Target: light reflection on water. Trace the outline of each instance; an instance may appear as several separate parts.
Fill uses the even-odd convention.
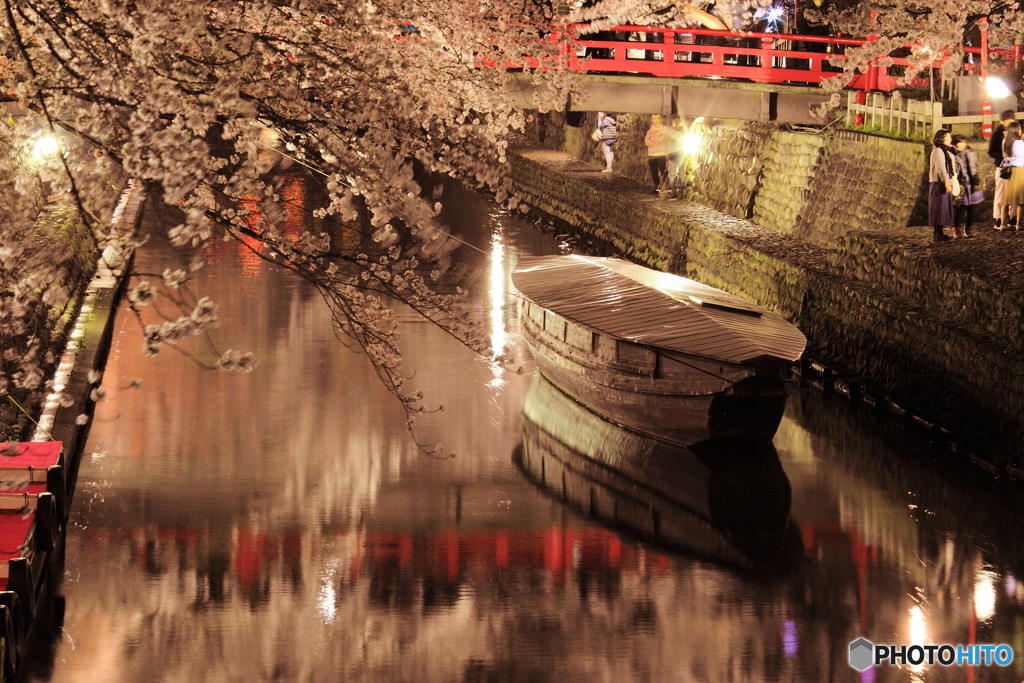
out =
[[[507,276],[517,254],[554,252],[553,239],[465,192],[449,187],[446,215],[481,252],[466,250],[462,268],[472,287],[474,309],[512,365],[477,358],[425,323],[406,324],[402,339],[416,386],[445,410],[422,417],[416,436],[424,443],[442,442],[458,455],[447,462],[423,456],[405,430],[403,412],[362,359],[336,342],[328,313],[316,293],[228,243],[211,247],[215,263],[198,274],[198,290],[220,302],[224,324],[215,334],[221,347],[256,351],[262,365],[251,375],[207,373],[169,351],[154,360],[142,358],[140,333],[133,320],[121,315],[104,383],[111,397],[99,407],[84,458],[67,539],[66,634],[57,646],[52,677],[39,662],[37,678],[59,681],[807,681],[967,681],[966,669],[877,669],[859,677],[846,663],[846,645],[860,634],[876,642],[1009,642],[1018,654],[1011,671],[976,668],[974,681],[1021,679],[1024,638],[1016,512],[1001,509],[983,484],[911,455],[868,420],[810,392],[795,395],[774,444],[793,493],[790,514],[803,546],[803,561],[780,577],[753,575],[624,536],[571,508],[524,477],[511,458],[524,439],[520,416],[534,368],[515,331],[515,306]],[[165,244],[155,239],[140,254],[139,268],[154,273],[178,262]],[[139,390],[122,389],[134,376],[144,380]]]

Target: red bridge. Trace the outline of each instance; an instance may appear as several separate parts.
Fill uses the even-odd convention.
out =
[[[842,69],[827,63],[833,57],[845,59],[845,50],[875,41],[874,37],[862,38],[831,37],[780,33],[740,32],[696,28],[658,27],[624,25],[602,32],[602,38],[584,36],[577,41],[582,48],[575,56],[568,56],[569,66],[591,73],[643,74],[661,77],[682,78],[692,77],[744,79],[759,83],[813,85],[841,75]],[[848,86],[856,89],[889,91],[895,88],[897,77],[911,65],[906,56],[913,46],[909,45],[866,66]],[[989,54],[996,54],[1017,62],[1021,56],[1012,50],[989,50],[987,44],[987,23],[981,20],[981,47],[965,47],[965,70],[985,74]],[[949,54],[938,54],[934,66],[939,67],[949,58]]]

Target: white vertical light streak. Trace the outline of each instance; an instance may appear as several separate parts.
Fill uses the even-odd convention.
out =
[[[334,619],[336,615],[336,604],[337,598],[336,591],[333,584],[333,575],[327,575],[321,579],[322,583],[320,589],[317,600],[317,610],[325,624],[330,624]]]
[[[910,645],[923,645],[927,644],[927,634],[926,621],[923,609],[919,606],[915,606],[910,609],[909,632]],[[924,664],[910,665],[911,671],[918,673],[924,670]],[[916,683],[921,677],[913,677],[912,680]]]
[[[492,373],[492,378],[487,384],[490,388],[501,389],[506,383],[503,365],[499,359],[503,356],[508,340],[508,333],[505,326],[504,308],[507,291],[506,285],[507,275],[505,271],[505,247],[500,229],[496,229],[492,236],[490,258],[490,285],[489,289],[490,303],[490,338],[493,357],[489,363]]]
[[[987,621],[994,615],[996,603],[996,590],[995,585],[997,577],[995,573],[986,569],[979,569],[976,574],[974,592],[975,613],[978,620],[982,622]]]

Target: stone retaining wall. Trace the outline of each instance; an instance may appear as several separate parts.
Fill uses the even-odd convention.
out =
[[[829,254],[830,269],[838,275],[863,282],[887,292],[931,317],[950,321],[965,331],[1006,345],[1016,353],[1024,352],[1024,294],[1012,270],[1020,271],[1023,262],[1012,263],[1013,269],[996,270],[996,275],[973,272],[968,263],[958,260],[956,254],[937,250],[927,254],[901,234],[855,231],[838,240],[838,248]],[[971,244],[970,260],[973,264],[1005,260],[1006,250],[1015,246],[1005,241],[979,240]]]
[[[817,177],[824,140],[821,135],[774,130],[765,153],[760,189],[755,198],[753,221],[758,224],[785,234],[794,234],[798,220],[804,215],[808,197]]]
[[[512,174],[517,189],[527,202],[558,218],[599,238],[635,260],[663,270],[669,270],[672,263],[684,249],[686,229],[673,215],[655,210],[654,204],[641,194],[639,185],[631,182],[629,186],[636,193],[635,201],[623,202],[620,195],[622,179],[616,175],[595,174],[593,167],[566,156],[546,150],[536,149],[508,155]]]
[[[852,229],[881,231],[926,222],[925,185],[929,148],[922,144],[841,131],[827,132],[791,131],[772,123],[720,120],[688,122],[688,130],[700,136],[699,151],[687,157],[685,198],[735,217],[749,219],[762,226],[823,245],[834,246]],[[567,125],[564,112],[538,115],[526,132],[531,139],[548,148],[564,152],[580,160],[604,167],[602,152],[589,135],[596,125],[595,113],[575,113],[577,125]],[[619,139],[616,145],[615,172],[643,184],[650,185],[644,136],[651,123],[648,115],[627,114],[619,116]]]
[[[836,245],[850,230],[867,230],[882,231],[927,222],[926,206],[921,199],[926,197],[926,173],[929,149],[926,145],[840,131],[824,138],[820,160],[814,171],[814,180],[809,186],[804,209],[797,218],[792,234],[821,244]]]
[[[829,271],[835,253],[824,251],[795,251],[783,242],[762,237],[756,225],[723,230],[715,221],[690,228],[684,275],[763,304],[797,324],[811,341],[813,352],[844,362],[847,376],[869,378],[905,405],[912,405],[933,422],[967,428],[972,424],[992,423],[992,416],[1003,416],[1002,430],[1013,435],[1022,429],[1020,415],[1024,412],[1024,363],[1003,345],[961,327],[955,320],[939,318],[923,308],[914,306],[881,285],[859,281]]]
[[[686,183],[685,198],[738,218],[751,218],[763,175],[765,155],[777,126],[773,124],[748,122],[732,125],[723,123],[707,124],[701,122],[690,126],[691,134],[699,135],[700,145],[695,154],[686,157]]]

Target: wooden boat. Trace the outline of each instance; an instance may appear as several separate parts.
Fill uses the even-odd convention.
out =
[[[523,408],[522,443],[514,459],[527,478],[571,507],[617,531],[642,538],[646,542],[745,571],[774,574],[788,571],[800,563],[803,553],[800,530],[790,517],[791,486],[772,444],[766,440],[707,442],[692,448],[680,447],[621,428],[577,403],[543,377],[536,376]]]
[[[736,296],[686,278],[655,271],[623,260],[574,255],[521,258],[511,280],[520,293],[520,328],[542,374],[570,396],[600,414],[624,426],[685,446],[711,438],[771,438],[779,426],[787,396],[785,381],[807,344],[802,332],[778,315]]]

